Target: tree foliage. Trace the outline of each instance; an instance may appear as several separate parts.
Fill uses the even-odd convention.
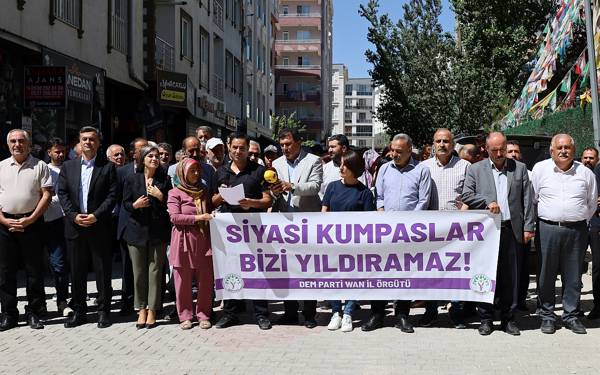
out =
[[[443,31],[439,20],[442,10],[441,0],[411,0],[403,6],[404,16],[395,23],[387,14],[380,14],[378,0],[370,0],[367,5],[361,5],[359,12],[370,24],[367,38],[375,46],[364,54],[373,67],[370,72],[375,85],[385,85],[385,93],[377,110],[377,116],[386,126],[389,134],[401,132],[408,133],[418,145],[431,140],[433,132],[440,127],[450,128],[456,133],[472,133],[483,127],[488,128],[493,120],[504,115],[507,108],[527,78],[525,64],[537,47],[535,32],[540,30],[552,5],[552,0],[451,0],[457,19],[457,35],[452,35]]]
[[[442,10],[440,0],[412,0],[404,6],[404,18],[394,23],[387,14],[379,15],[377,0],[372,0],[365,6],[361,5],[360,14],[370,22],[368,39],[376,48],[366,52],[367,60],[373,64],[373,68],[370,72],[375,85],[384,85],[385,89],[380,105],[377,109],[377,116],[387,127],[389,133],[407,132],[416,144],[420,144],[431,139],[434,129],[440,126],[451,126],[455,117],[456,105],[451,101],[453,88],[449,75],[455,52],[454,42],[450,34],[443,32],[439,19]]]
[[[272,114],[271,120],[273,127],[273,132],[272,136],[273,140],[278,141],[278,137],[281,130],[285,128],[298,129],[299,134],[305,139],[306,133],[306,126],[299,121],[296,117],[296,111],[287,116],[285,115],[276,116]],[[303,146],[311,147],[316,143],[312,140],[307,140],[302,143]]]

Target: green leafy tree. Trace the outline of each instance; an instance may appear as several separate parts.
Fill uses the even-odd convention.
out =
[[[273,140],[278,141],[278,136],[281,130],[285,128],[298,129],[299,134],[305,139],[306,134],[306,126],[299,121],[296,117],[296,113],[294,112],[289,115],[290,116],[282,115],[278,116],[272,115],[271,120],[273,127],[273,132],[272,136]],[[303,146],[311,147],[316,143],[312,140],[307,140],[302,143]]]
[[[539,37],[547,20],[547,16],[552,9],[552,0],[451,0],[457,23],[457,45],[459,52],[459,58],[453,72],[457,86],[457,101],[459,105],[458,123],[467,124],[467,129],[480,127],[489,128],[492,123],[505,115],[513,101],[519,94],[529,75],[531,67],[526,64],[534,55],[539,45]]]
[[[450,0],[456,15],[457,31],[455,36],[443,31],[439,19],[442,9],[441,0],[411,0],[403,6],[404,13],[403,18],[394,23],[387,14],[380,14],[378,0],[371,0],[360,8],[359,13],[369,21],[368,40],[375,46],[364,54],[373,67],[369,72],[375,84],[385,86],[385,91],[381,104],[377,109],[377,116],[386,126],[389,134],[401,132],[409,134],[418,145],[428,142],[436,128],[445,127],[452,129],[456,133],[474,133],[483,128],[490,128],[493,121],[503,117],[528,77],[531,67],[526,64],[537,51],[540,34],[552,5],[552,0]]]
[[[451,35],[443,31],[439,19],[442,9],[440,0],[412,0],[403,6],[404,18],[394,23],[387,14],[379,15],[379,1],[371,0],[367,5],[361,5],[359,13],[369,21],[368,40],[376,47],[366,52],[367,60],[374,65],[370,73],[375,85],[384,85],[385,89],[380,105],[377,109],[377,118],[386,125],[388,133],[392,134],[401,132],[409,134],[417,145],[430,142],[434,131],[439,127],[453,128],[456,124],[457,105],[454,100],[455,85],[453,84],[451,71],[456,55],[455,43]]]

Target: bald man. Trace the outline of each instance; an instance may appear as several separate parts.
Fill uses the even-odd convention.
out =
[[[460,158],[469,162],[472,164],[478,161],[479,161],[478,155],[477,152],[478,150],[476,146],[472,144],[466,144],[460,149],[459,156]]]
[[[556,330],[555,326],[556,316],[554,312],[555,306],[555,281],[560,271],[563,288],[562,304],[563,308],[562,322],[565,327],[578,334],[586,334],[586,328],[578,318],[581,288],[581,271],[588,240],[588,222],[597,210],[597,187],[594,173],[581,163],[573,160],[576,151],[574,139],[566,134],[559,134],[553,137],[550,148],[551,159],[544,160],[535,165],[532,172],[532,183],[534,191],[534,198],[537,203],[539,223],[538,231],[540,247],[541,266],[538,284],[539,293],[538,297],[541,308],[540,315],[542,319],[541,332],[552,335]]]
[[[507,140],[503,133],[493,131],[486,139],[486,150],[489,157],[472,165],[467,172],[462,195],[463,202],[468,205],[470,209],[486,209],[493,213],[501,216],[501,232],[496,281],[495,299],[499,300],[498,306],[501,312],[501,329],[507,333],[516,336],[521,334],[513,316],[518,304],[518,290],[519,270],[521,266],[519,252],[522,245],[528,242],[533,238],[535,221],[531,186],[526,165],[513,159],[507,158]],[[478,308],[481,322],[478,332],[485,336],[493,332],[494,304],[481,303]]]

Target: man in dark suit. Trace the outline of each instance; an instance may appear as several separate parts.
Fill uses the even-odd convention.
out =
[[[135,138],[130,145],[129,152],[130,162],[117,169],[117,179],[118,187],[116,201],[117,204],[114,211],[118,215],[117,236],[120,246],[122,265],[122,288],[120,316],[127,316],[133,313],[134,294],[134,290],[132,265],[127,244],[123,238],[130,216],[129,212],[122,207],[122,201],[124,184],[128,177],[135,172],[141,149],[149,143],[145,138]]]
[[[501,214],[501,234],[497,270],[495,298],[499,300],[499,306],[502,315],[501,328],[510,335],[519,335],[520,331],[514,320],[514,312],[518,303],[518,290],[519,270],[521,266],[521,258],[519,254],[522,245],[530,241],[534,235],[534,227],[535,219],[533,205],[533,193],[526,165],[513,159],[507,159],[507,139],[501,132],[493,132],[486,138],[486,148],[489,158],[473,164],[468,169],[463,188],[462,201],[472,209],[489,209],[492,214]],[[489,335],[493,330],[494,308],[493,304],[479,304],[479,311],[481,322],[479,329],[480,335]]]
[[[79,133],[82,155],[81,157],[65,162],[59,176],[58,196],[65,215],[65,236],[71,264],[72,296],[70,306],[73,311],[64,323],[65,328],[72,328],[87,322],[87,306],[86,302],[87,288],[87,271],[90,258],[93,264],[98,292],[97,304],[98,312],[98,328],[105,328],[111,325],[109,316],[112,293],[111,280],[111,214],[116,201],[117,189],[116,172],[113,163],[98,158],[97,154],[100,144],[100,135],[96,127],[84,126]]]

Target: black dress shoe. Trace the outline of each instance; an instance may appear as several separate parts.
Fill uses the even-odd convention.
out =
[[[369,320],[361,326],[361,330],[365,332],[368,332],[384,327],[383,320],[375,316],[371,316]]]
[[[579,319],[575,319],[568,321],[564,321],[563,324],[566,328],[570,329],[573,333],[580,334],[586,334],[587,332],[586,328],[585,327],[581,322]]]
[[[215,327],[219,329],[226,328],[233,326],[239,323],[239,319],[234,315],[226,314],[221,317],[221,318],[215,325]]]
[[[144,323],[136,323],[135,327],[139,330],[145,328],[146,324]]]
[[[549,320],[543,320],[541,324],[541,332],[545,334],[554,334],[556,331],[555,323],[553,321]]]
[[[258,327],[262,330],[268,330],[272,328],[272,327],[271,323],[269,319],[265,317],[258,317],[257,319],[257,323]]]
[[[37,315],[33,314],[29,314],[27,317],[27,324],[33,329],[43,329],[44,327],[43,323],[41,321]]]
[[[277,325],[297,325],[299,321],[298,318],[297,313],[296,316],[285,314],[279,318],[276,322]]]
[[[507,333],[514,336],[518,336],[520,335],[520,331],[518,327],[515,322],[512,320],[505,323],[502,323],[501,326],[502,330]]]
[[[79,326],[88,322],[86,314],[81,312],[74,312],[69,314],[64,323],[64,327],[67,328],[73,328]]]
[[[312,319],[306,319],[304,323],[304,326],[307,328],[312,329],[318,326],[316,320]]]
[[[493,326],[491,322],[482,322],[479,327],[478,330],[479,334],[483,336],[485,336],[490,335],[493,331]]]
[[[158,323],[155,321],[156,322],[152,323],[145,324],[145,328],[148,329],[152,329],[158,326]]]
[[[0,322],[0,331],[4,331],[17,327],[18,323],[18,319],[13,316],[6,314],[4,314],[1,319]]]
[[[429,327],[438,318],[438,314],[437,311],[433,312],[426,311],[424,315],[419,319],[418,325],[424,327]]]
[[[97,327],[100,328],[107,328],[111,326],[112,324],[109,318],[109,314],[106,312],[98,312],[98,318]]]
[[[398,321],[395,325],[395,328],[399,328],[402,332],[407,333],[414,333],[414,329],[408,318],[409,317],[403,316],[402,315],[398,317]]]
[[[597,308],[595,306],[588,314],[586,319],[593,320],[600,318],[600,308]]]

